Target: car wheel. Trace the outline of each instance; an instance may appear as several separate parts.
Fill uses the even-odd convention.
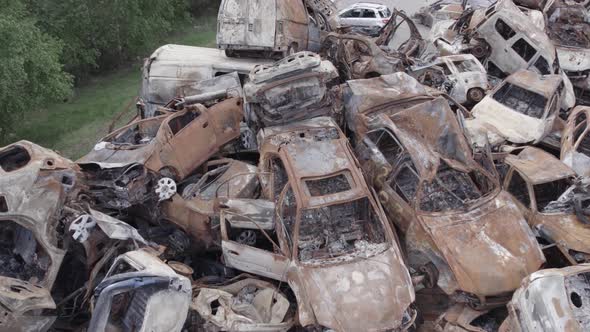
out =
[[[475,104],[480,102],[485,96],[485,93],[483,89],[479,88],[473,88],[468,91],[467,96],[468,101]]]

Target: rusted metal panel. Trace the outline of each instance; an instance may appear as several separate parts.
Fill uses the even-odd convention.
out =
[[[561,269],[549,269],[536,272],[522,281],[522,285],[514,294],[512,300],[508,305],[509,317],[505,325],[506,331],[515,332],[550,331],[587,331],[590,327],[590,318],[586,309],[588,295],[586,290],[589,286],[588,277],[590,273],[590,265],[585,264]]]

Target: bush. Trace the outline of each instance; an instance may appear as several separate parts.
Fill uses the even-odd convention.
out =
[[[73,74],[79,79],[91,74],[114,68],[133,59],[138,56],[142,56],[153,48],[178,25],[186,22],[189,18],[189,4],[187,0],[32,0],[27,0],[29,8],[39,20],[39,26],[46,32],[64,42],[64,51],[62,60],[67,71]]]
[[[20,118],[27,111],[40,107],[47,102],[66,98],[71,91],[72,80],[70,75],[64,73],[60,60],[60,56],[62,49],[62,43],[41,31],[27,12],[25,7],[20,0],[0,0],[0,48],[0,141],[4,141],[14,122]]]

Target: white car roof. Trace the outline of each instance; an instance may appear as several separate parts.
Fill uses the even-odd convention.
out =
[[[380,10],[387,9],[387,6],[386,6],[382,4],[366,2],[359,2],[361,3],[356,3],[346,9],[362,8],[369,9],[375,9]]]

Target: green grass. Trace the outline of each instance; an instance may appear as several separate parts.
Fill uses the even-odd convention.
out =
[[[135,101],[141,84],[141,64],[136,64],[131,67],[112,73],[93,78],[88,82],[74,91],[74,96],[68,102],[51,104],[43,108],[29,112],[10,138],[10,141],[28,140],[48,148],[56,150],[65,156],[75,160],[88,152],[101,137],[105,136],[114,117],[124,111],[124,115],[117,124],[123,124],[135,115]],[[185,28],[174,34],[162,44],[171,43],[198,46],[215,47],[215,22],[212,18],[195,22],[191,27]]]

